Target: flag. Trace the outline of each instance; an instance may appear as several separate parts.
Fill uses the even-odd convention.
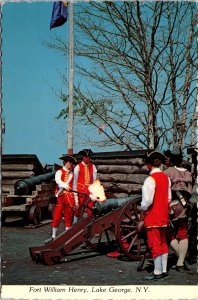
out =
[[[61,26],[67,21],[68,7],[68,3],[67,1],[61,2],[63,1],[56,1],[58,2],[54,2],[53,7],[51,21],[50,25],[50,29],[51,29],[55,27]]]

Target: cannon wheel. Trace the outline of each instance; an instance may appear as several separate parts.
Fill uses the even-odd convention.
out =
[[[89,197],[85,202],[86,203],[83,203],[80,214],[79,219],[80,219],[84,218],[85,214],[86,216],[88,211],[91,212],[92,210],[92,206],[91,208],[90,204],[93,203],[90,199]]]
[[[41,215],[41,209],[40,207],[35,205],[36,206],[32,206],[29,213],[29,223],[31,223],[35,225],[38,225],[40,222],[42,218]]]
[[[55,204],[49,203],[48,208],[48,216],[52,219],[53,219],[54,211]]]
[[[114,227],[110,228],[109,228],[91,237],[85,242],[86,245],[96,250],[100,250],[105,249],[104,245],[107,247],[114,248],[112,249],[117,248],[117,243],[115,237],[115,232]],[[116,197],[113,193],[109,192],[106,192],[105,194],[107,199],[116,198]],[[86,206],[89,210],[93,209],[87,205],[87,201],[83,206],[83,213],[82,211],[81,217],[82,217],[86,208]],[[107,248],[106,249],[107,251]]]
[[[100,250],[104,248],[104,243],[106,246],[110,246],[112,247],[115,243],[116,242],[115,237],[114,230],[113,228],[109,228],[99,233],[89,237],[85,242],[86,246],[87,246],[95,250]],[[83,205],[79,219],[83,218],[85,214],[87,214],[88,211],[92,211],[92,206],[89,206],[89,203],[92,203],[89,198]]]
[[[89,247],[97,251],[98,249],[101,253],[102,251],[106,252],[109,252],[109,250],[113,251],[113,250],[117,249],[117,243],[115,237],[114,230],[113,226],[112,228],[109,228],[93,236],[86,240],[85,244]]]
[[[124,206],[121,212],[118,220],[115,227],[115,236],[119,246],[121,250],[128,258],[141,261],[146,258],[150,257],[150,253],[147,251],[146,236],[144,231],[138,231],[138,225],[140,222],[140,213],[137,207],[140,205],[141,197],[137,197],[137,198],[131,201]]]

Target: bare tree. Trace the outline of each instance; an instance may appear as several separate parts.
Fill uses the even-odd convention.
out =
[[[167,2],[168,29],[170,33],[173,28],[173,33],[170,37],[169,44],[169,61],[167,75],[170,76],[171,100],[169,107],[172,111],[173,118],[172,119],[172,138],[173,147],[177,144],[184,148],[187,137],[192,146],[196,142],[189,139],[189,131],[193,132],[192,119],[195,119],[196,102],[195,83],[195,61],[197,58],[195,44],[194,44],[196,20],[194,14],[194,6],[188,5],[182,6],[181,12],[179,5],[170,6]],[[174,11],[176,17],[175,20],[171,20],[171,16]],[[176,36],[180,37],[176,40],[172,38]],[[173,22],[175,22],[174,28],[172,26]]]
[[[193,124],[191,120],[195,113],[195,80],[196,68],[195,64],[196,56],[195,26],[196,6],[194,2],[164,2],[160,1],[150,2],[114,1],[116,2],[97,2],[79,3],[75,5],[75,104],[75,114],[88,124],[98,127],[103,124],[102,130],[105,144],[109,146],[116,144],[130,150],[135,149],[148,148],[152,149],[169,147],[170,144],[179,145],[184,148],[191,142],[190,137]],[[67,53],[68,47],[64,42],[56,38],[46,45]],[[67,109],[60,112],[60,117],[67,115]],[[63,100],[67,103],[68,95],[62,95]]]

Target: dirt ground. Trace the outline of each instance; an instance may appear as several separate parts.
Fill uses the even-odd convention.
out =
[[[196,213],[189,232],[190,236],[189,250],[187,258],[191,269],[182,273],[170,269],[174,262],[174,256],[170,250],[168,264],[169,276],[159,281],[145,281],[145,276],[153,270],[152,260],[146,260],[142,271],[137,271],[139,261],[132,261],[122,255],[116,258],[107,257],[108,248],[103,249],[103,253],[96,252],[82,244],[63,259],[60,263],[50,266],[43,265],[42,263],[36,263],[31,259],[29,248],[44,245],[44,241],[51,235],[50,221],[46,221],[41,226],[30,228],[24,227],[21,220],[11,222],[7,220],[5,226],[1,227],[1,299],[5,300],[16,299],[22,300],[37,299],[42,300],[46,299],[81,300],[98,300],[103,299],[108,300],[117,299],[121,300],[148,299],[164,300],[173,299],[198,299],[197,252],[197,211]],[[41,288],[52,289],[45,295],[40,296],[39,292]],[[157,291],[155,295],[148,294],[143,293],[154,287]],[[110,287],[111,293],[102,297],[101,294],[106,290],[106,286]],[[63,287],[61,296],[57,291],[57,287]],[[59,229],[59,233],[65,229],[62,223]],[[17,294],[18,289],[22,289],[19,294]],[[120,288],[124,287],[120,292]]]
[[[144,277],[152,270],[152,261],[147,259],[141,272],[137,271],[138,261],[131,261],[122,255],[117,258],[108,257],[105,252],[101,253],[96,252],[92,249],[87,247],[83,244],[81,245],[67,256],[58,264],[51,266],[46,266],[40,263],[36,263],[31,258],[29,251],[29,247],[40,246],[44,244],[45,239],[49,237],[51,233],[50,223],[32,229],[21,226],[20,221],[13,223],[8,223],[1,229],[2,255],[2,285],[60,285],[64,284],[69,285],[140,285],[144,284],[161,285],[197,285],[198,281],[197,270],[197,261],[192,256],[188,258],[190,263],[191,270],[184,273],[179,273],[171,268],[169,271],[169,277],[161,281],[151,282],[145,281]],[[169,268],[173,263],[173,255],[169,254]],[[60,225],[59,231],[63,231],[63,224]]]

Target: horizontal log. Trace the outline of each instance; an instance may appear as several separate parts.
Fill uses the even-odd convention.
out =
[[[32,200],[31,198],[27,198],[26,200],[26,204],[29,205],[33,206],[35,205],[41,207],[48,207],[49,203],[49,198],[46,198],[34,200],[34,199]]]
[[[17,179],[10,179],[6,180],[3,180],[2,183],[2,187],[5,186],[10,186],[14,187],[14,184],[19,180]],[[36,190],[49,190],[51,189],[52,191],[53,187],[49,184],[42,183],[41,185],[37,185],[36,188]]]
[[[137,183],[142,184],[147,176],[146,174],[119,174],[116,173],[112,174],[99,174],[98,178],[99,178],[101,182],[110,182],[131,183]]]
[[[29,212],[32,206],[36,205],[40,207],[40,208],[47,207],[48,207],[49,201],[47,201],[47,199],[42,200],[44,201],[33,201],[32,204],[28,205],[30,204],[26,203],[28,204],[14,205],[2,207],[2,211],[7,212]]]
[[[41,191],[52,190],[52,188],[50,184],[47,184],[43,183],[39,185],[36,185],[36,191]]]
[[[129,194],[134,193],[141,193],[142,189],[142,185],[140,184],[132,184],[114,183],[109,183],[105,182],[103,184],[105,191],[115,193],[125,193]]]
[[[9,179],[16,178],[20,179],[25,178],[30,178],[28,177],[34,176],[34,172],[30,171],[20,171],[22,172],[18,171],[2,171],[2,177],[5,178],[11,178]]]
[[[100,159],[95,159],[91,161],[97,166],[100,165],[134,165],[141,166],[145,164],[142,158],[117,158],[113,159],[105,158],[107,159],[104,158]]]
[[[3,207],[6,206],[16,206],[18,210],[18,206],[21,205],[25,204],[33,206],[34,205],[38,205],[40,207],[44,207],[48,206],[50,197],[47,196],[49,195],[43,195],[42,197],[36,196],[38,197],[29,197],[29,196],[25,198],[19,198],[21,197],[16,198],[12,197],[4,197],[3,202]]]
[[[13,194],[9,195],[4,195],[4,197],[8,197],[19,198],[25,198],[28,196],[26,195],[20,195],[20,196]]]
[[[2,180],[2,186],[4,185],[8,185],[15,186],[13,185],[17,182],[15,181],[18,181],[17,177],[16,179],[8,179],[4,180],[6,179]]]
[[[134,174],[147,174],[148,176],[149,172],[149,171],[146,165],[143,166],[137,170],[134,171]]]
[[[5,170],[15,171],[14,170],[24,171],[28,170],[26,171],[32,171],[34,169],[34,165],[32,164],[2,164],[2,168],[3,172]]]
[[[100,173],[105,174],[119,173],[124,174],[131,174],[135,172],[136,170],[137,174],[139,169],[137,166],[126,166],[120,165],[122,166],[115,166],[101,165],[97,167],[97,170],[100,175]]]
[[[18,211],[20,212],[29,211],[30,208],[25,204],[21,204],[23,205],[19,205],[7,206],[2,208],[2,211],[9,212],[17,212],[15,211],[19,212]]]
[[[14,194],[14,187],[9,185],[5,185],[3,186],[2,187],[2,192],[8,194]]]
[[[54,191],[50,188],[46,187],[46,188],[38,190],[32,191],[32,194],[27,196],[37,197],[37,196],[41,197],[45,195],[49,197],[54,194]],[[14,196],[15,192],[14,187],[9,185],[3,185],[2,188],[2,192],[5,194],[9,194],[9,196]],[[26,195],[20,195],[20,197],[24,196]]]

